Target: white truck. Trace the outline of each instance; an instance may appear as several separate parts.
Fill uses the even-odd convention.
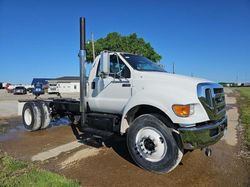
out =
[[[49,127],[50,119],[59,116],[68,116],[72,122],[71,127],[78,140],[81,139],[83,134],[90,134],[96,137],[105,137],[124,136],[127,140],[127,146],[130,154],[134,161],[141,167],[150,171],[163,173],[169,172],[177,166],[181,160],[184,152],[191,150],[204,148],[209,152],[208,146],[214,144],[221,139],[227,126],[226,108],[223,87],[218,84],[207,80],[167,73],[164,69],[144,57],[138,55],[121,52],[114,52],[104,51],[97,57],[93,63],[88,80],[85,82],[84,66],[85,60],[85,19],[81,17],[81,48],[79,53],[81,68],[81,94],[80,100],[65,99],[36,100],[25,102],[22,113],[24,125],[28,130],[32,131]]]

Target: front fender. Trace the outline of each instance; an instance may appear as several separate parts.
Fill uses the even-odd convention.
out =
[[[180,124],[192,124],[210,120],[209,119],[206,113],[206,112],[200,103],[200,101],[195,97],[186,95],[186,97],[179,97],[178,94],[172,94],[168,95],[168,94],[162,92],[150,91],[140,91],[132,97],[131,98],[128,102],[125,108],[124,107],[121,123],[121,127],[120,131],[123,135],[126,131],[129,126],[128,122],[126,118],[128,112],[133,108],[137,106],[143,105],[147,105],[152,106],[157,108],[163,112],[171,119],[173,123]],[[195,104],[195,113],[192,115],[188,117],[184,118],[176,116],[172,109],[172,104]]]

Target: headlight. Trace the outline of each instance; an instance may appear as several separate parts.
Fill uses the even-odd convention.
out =
[[[175,114],[180,117],[187,117],[193,114],[194,114],[194,106],[193,104],[183,105],[176,104],[172,106],[172,108]]]

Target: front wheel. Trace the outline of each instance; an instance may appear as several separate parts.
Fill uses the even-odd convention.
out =
[[[183,154],[178,146],[174,137],[173,136],[173,130],[166,125],[157,115],[149,114],[144,114],[135,119],[131,125],[128,130],[127,139],[127,143],[128,149],[134,161],[141,167],[150,171],[165,173],[169,172],[177,166],[181,160]]]

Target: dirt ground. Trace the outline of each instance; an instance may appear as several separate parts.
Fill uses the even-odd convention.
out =
[[[124,138],[115,138],[108,142],[106,142],[106,146],[97,148],[98,144],[94,147],[82,142],[77,142],[66,119],[56,123],[52,123],[51,128],[35,132],[29,132],[25,131],[22,125],[22,121],[20,117],[4,118],[0,118],[0,146],[1,150],[19,159],[31,161],[46,169],[65,175],[66,177],[79,180],[83,186],[177,186],[246,186],[250,186],[250,158],[242,155],[248,154],[241,154],[247,150],[243,150],[243,143],[240,137],[240,126],[238,120],[238,109],[236,103],[235,94],[230,89],[226,89],[227,97],[228,130],[226,136],[216,144],[211,147],[213,151],[212,157],[206,157],[203,151],[197,150],[186,154],[177,168],[168,174],[157,174],[146,171],[136,166],[130,157],[126,148]]]

